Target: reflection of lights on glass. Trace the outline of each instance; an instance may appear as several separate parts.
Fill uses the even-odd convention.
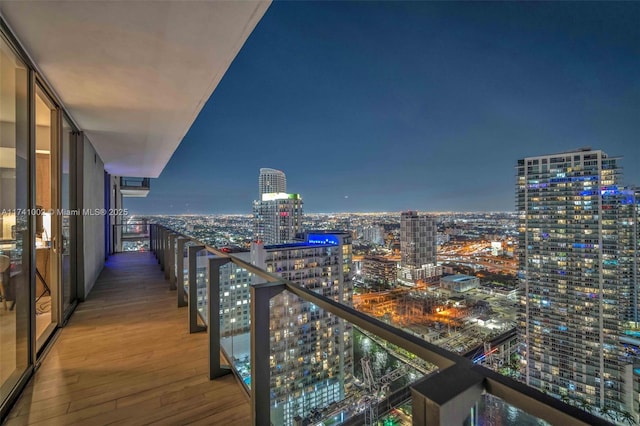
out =
[[[362,340],[362,346],[364,353],[368,353],[370,351],[371,347],[371,341],[368,337],[364,337]]]

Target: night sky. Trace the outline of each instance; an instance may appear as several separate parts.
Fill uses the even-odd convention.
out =
[[[358,212],[416,210],[435,211],[514,211],[515,165],[519,158],[552,153],[588,146],[624,158],[624,183],[640,185],[640,3],[511,2],[507,3],[417,2],[275,2],[267,11],[158,179],[153,180],[148,198],[124,200],[133,213],[249,213],[258,191],[257,182],[260,166],[285,170],[289,190],[303,195],[306,212]]]

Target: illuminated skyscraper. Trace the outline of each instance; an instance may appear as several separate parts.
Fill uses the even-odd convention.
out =
[[[350,324],[291,293],[286,292],[274,297],[271,301],[270,331],[271,335],[271,423],[276,425],[308,424],[301,421],[315,409],[321,409],[344,399],[353,380],[353,349],[352,328]],[[304,240],[289,244],[273,245],[252,244],[252,262],[256,265],[289,280],[341,303],[351,306],[353,297],[351,236],[349,232],[313,231],[306,234]],[[296,416],[299,422],[295,423]]]
[[[262,201],[257,201],[255,205],[256,223],[256,240],[264,242],[266,244],[282,244],[294,241],[297,233],[301,231],[302,219],[302,210],[303,202],[300,194],[274,193],[272,194],[262,194]]]
[[[286,176],[284,172],[279,170],[268,168],[261,168],[259,178],[259,194],[260,198],[263,194],[278,193],[286,193]]]
[[[633,370],[634,352],[630,348],[639,343],[634,330],[638,320],[638,224],[638,192],[620,186],[621,170],[618,159],[609,157],[602,151],[587,148],[570,152],[519,159],[517,166],[516,202],[519,215],[519,256],[521,307],[518,336],[526,345],[526,382],[557,396],[566,395],[573,401],[585,400],[593,407],[603,407],[638,414],[638,381]]]
[[[265,168],[260,169],[259,183],[260,199],[254,202],[255,228],[255,240],[268,244],[281,244],[294,241],[297,233],[301,232],[303,205],[302,197],[298,194],[286,194],[286,176],[282,171]]]
[[[420,279],[429,279],[442,274],[433,272],[437,263],[436,254],[436,244],[437,226],[434,218],[430,216],[420,215],[415,211],[401,212],[400,244],[401,260],[399,278],[400,281],[406,284],[411,284]],[[429,271],[428,276],[425,275],[425,271]],[[430,264],[433,267],[425,267]]]

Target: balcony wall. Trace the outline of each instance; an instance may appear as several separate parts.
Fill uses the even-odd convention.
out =
[[[84,261],[83,275],[78,281],[79,299],[84,299],[90,292],[102,269],[105,257],[105,216],[100,214],[84,215],[79,216],[82,222],[81,228],[82,254]],[[105,182],[104,163],[89,140],[84,135],[81,147],[82,155],[78,155],[82,160],[82,178],[80,179],[82,187],[82,200],[79,204],[85,209],[95,212],[105,208],[105,201],[104,192]]]

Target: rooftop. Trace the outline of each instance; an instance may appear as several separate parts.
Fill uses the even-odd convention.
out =
[[[461,274],[457,274],[455,275],[444,276],[440,279],[444,281],[455,282],[461,282],[478,279],[475,277]]]

